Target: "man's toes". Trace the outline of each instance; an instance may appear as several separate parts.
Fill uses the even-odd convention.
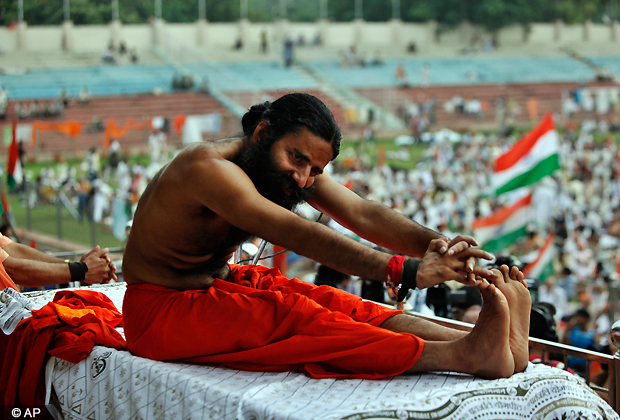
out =
[[[489,283],[488,288],[487,286],[484,290],[483,298],[485,293],[487,298],[491,298],[495,296],[498,289],[497,288],[493,283]]]
[[[490,271],[494,272],[496,274],[496,278],[492,279],[492,283],[497,286],[503,285],[505,282],[505,280],[504,267],[508,268],[504,264],[502,267],[501,265],[500,270],[499,270],[495,268]]]
[[[512,266],[510,270],[510,278],[513,280],[518,280],[518,278],[517,278],[520,272],[520,271],[517,266]]]
[[[482,278],[481,279],[481,280],[477,287],[481,293],[484,293],[489,286],[490,284],[486,279]]]

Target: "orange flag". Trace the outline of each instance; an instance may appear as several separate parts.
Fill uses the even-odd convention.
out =
[[[141,130],[145,128],[145,123],[140,123],[131,118],[126,120],[125,124],[122,127],[117,124],[115,120],[111,118],[107,120],[105,132],[104,137],[104,148],[107,149],[110,145],[111,139],[116,139],[123,138],[127,133],[130,129]]]
[[[32,146],[34,147],[36,144],[36,137],[37,131],[58,131],[71,137],[75,137],[81,134],[84,123],[75,121],[53,122],[47,122],[39,120],[35,120],[32,125]]]

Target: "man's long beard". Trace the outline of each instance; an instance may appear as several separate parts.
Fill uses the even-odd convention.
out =
[[[294,179],[288,174],[279,170],[268,148],[260,144],[250,144],[244,147],[234,161],[248,176],[252,181],[255,187],[260,194],[271,201],[289,210],[293,210],[297,205],[307,200],[311,195],[314,189],[314,184],[308,188],[299,188]],[[291,192],[289,195],[283,191]]]

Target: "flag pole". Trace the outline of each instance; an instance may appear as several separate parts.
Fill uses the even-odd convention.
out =
[[[567,230],[567,234],[568,238],[573,238],[574,230],[575,228],[573,215],[571,210],[570,212],[571,206],[566,202],[562,204],[562,212],[564,219],[565,225]],[[569,198],[568,183],[565,174],[562,170],[562,164],[560,164],[560,193],[565,196]],[[560,136],[558,131],[558,141],[560,146],[560,150],[562,150],[562,146],[564,135]]]
[[[13,179],[13,184],[15,181],[13,177],[16,164],[19,159],[17,141],[17,120],[15,118],[12,124],[12,142],[10,147],[7,165],[7,184]],[[2,209],[2,216],[3,224],[11,231],[18,242],[21,242],[11,221],[10,212],[10,206],[5,192],[4,183],[0,183],[0,197]]]

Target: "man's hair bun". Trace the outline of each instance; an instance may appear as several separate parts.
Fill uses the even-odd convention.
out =
[[[268,101],[261,104],[254,105],[246,112],[242,118],[242,126],[244,134],[247,136],[252,135],[259,123],[265,119],[264,117],[270,108],[270,104]]]

